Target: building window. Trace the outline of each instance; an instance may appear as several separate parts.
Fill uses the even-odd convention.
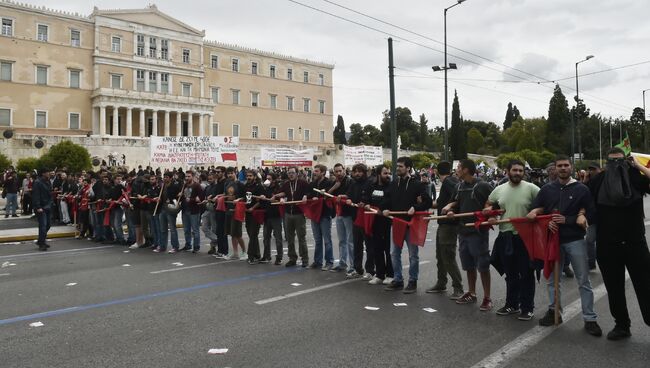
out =
[[[72,129],[80,129],[80,114],[78,113],[69,113],[69,128]]]
[[[211,94],[212,102],[215,103],[215,104],[219,102],[219,88],[214,87],[212,88],[211,89]]]
[[[38,41],[42,41],[47,42],[48,40],[48,26],[46,25],[38,25],[37,30],[37,37]]]
[[[121,38],[119,37],[112,37],[111,48],[112,52],[120,53],[121,51]]]
[[[257,107],[259,104],[259,92],[251,92],[251,104],[253,107]]]
[[[309,140],[310,142],[310,131],[309,129],[305,129],[304,132],[304,141],[308,142]]]
[[[137,70],[136,73],[137,91],[144,91],[145,89],[145,70]]]
[[[235,58],[233,58],[232,61],[232,71],[235,72],[239,72],[239,60]]]
[[[293,111],[293,107],[294,97],[287,97],[287,110],[289,111]]]
[[[12,79],[12,70],[13,64],[10,62],[0,62],[0,80],[5,81],[11,81]]]
[[[212,136],[219,136],[219,124],[217,123],[212,123]]]
[[[182,95],[186,97],[190,97],[191,95],[191,84],[189,83],[182,83]]]
[[[1,108],[0,109],[0,126],[7,127],[11,126],[11,109]]]
[[[276,67],[273,65],[271,65],[270,68],[270,76],[271,78],[275,78],[276,76]]]
[[[145,36],[141,34],[138,34],[137,37],[137,56],[145,57]]]
[[[190,62],[190,50],[188,49],[183,49],[182,54],[182,59],[183,63],[187,63],[188,65]]]
[[[287,138],[289,141],[293,141],[294,139],[294,129],[292,128],[288,128],[287,133]]]
[[[219,68],[218,67],[218,56],[216,55],[211,55],[211,67],[215,69]]]
[[[303,100],[303,111],[306,112],[310,112],[310,100],[311,99],[305,98]]]
[[[277,95],[270,95],[270,105],[271,109],[276,109],[277,107]]]
[[[76,47],[80,47],[80,31],[78,30],[71,30],[70,33],[70,38],[71,46]]]
[[[324,114],[325,112],[325,101],[320,100],[319,103],[319,112],[320,114]]]
[[[69,73],[69,84],[70,88],[80,88],[80,73],[82,73],[78,70],[70,70]]]
[[[44,66],[37,66],[36,75],[36,83],[42,85],[47,85],[48,79],[48,67]]]
[[[259,130],[258,126],[254,125],[251,128],[251,138],[256,139],[257,139],[259,134]]]
[[[157,56],[157,39],[153,37],[150,37],[149,44],[149,57],[154,58],[158,57]]]
[[[318,77],[318,84],[322,86],[324,85],[324,76],[323,74],[319,74]]]
[[[233,124],[232,127],[232,136],[235,137],[239,137],[240,133],[240,128],[239,124]]]
[[[167,94],[168,92],[169,94],[169,73],[162,73],[160,74],[161,84],[161,93]]]
[[[116,74],[111,74],[111,88],[116,89],[121,89],[122,87],[122,75]]]
[[[149,92],[157,92],[157,73],[152,71],[150,71],[149,74]]]
[[[252,62],[251,67],[251,72],[253,75],[257,75],[258,73],[258,63],[256,62]]]
[[[277,138],[277,128],[275,127],[271,127],[270,130],[270,139],[276,140]]]
[[[168,60],[169,50],[169,41],[167,40],[161,40],[161,58],[165,60]]]
[[[319,139],[321,143],[324,143],[325,141],[325,132],[324,130],[320,130],[319,135]]]
[[[47,112],[45,111],[36,111],[35,122],[36,129],[37,128],[46,128],[47,126]]]
[[[305,71],[304,70],[303,77],[303,81],[304,83],[308,83],[309,81],[309,72]]]
[[[235,105],[239,105],[240,95],[240,91],[238,90],[232,90],[232,103]]]
[[[288,68],[287,71],[287,78],[288,80],[292,80],[293,78],[293,72],[292,68]]]
[[[2,27],[1,34],[4,36],[13,36],[13,21],[12,19],[2,18]]]

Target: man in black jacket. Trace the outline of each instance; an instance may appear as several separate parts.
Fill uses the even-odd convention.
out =
[[[260,197],[263,193],[263,188],[257,177],[257,172],[253,169],[248,169],[246,172],[246,181],[244,185],[244,199],[246,202],[246,214],[245,225],[247,234],[249,239],[248,244],[248,263],[252,265],[260,263],[261,258],[259,242],[259,235],[260,225],[254,217],[252,212],[260,206],[259,200],[254,197]]]
[[[276,248],[276,254],[275,265],[280,265],[282,262],[283,254],[282,231],[282,219],[280,216],[278,205],[272,205],[270,200],[261,200],[261,206],[265,211],[265,220],[263,232],[263,247],[264,245],[263,256],[259,263],[268,263],[271,259],[271,234],[275,238]],[[280,192],[280,184],[277,173],[268,173],[264,185],[264,192],[263,196],[266,198],[271,198],[275,195]]]
[[[52,188],[50,182],[49,173],[49,169],[41,169],[39,172],[40,177],[34,182],[32,189],[32,207],[36,214],[39,226],[38,240],[36,244],[38,245],[40,251],[46,251],[48,247],[46,243],[47,232],[50,230],[50,213],[52,206]]]
[[[342,213],[337,213],[335,218],[337,234],[339,241],[339,263],[329,271],[334,272],[345,271],[350,275],[354,270],[353,265],[354,261],[353,242],[353,223],[352,216],[354,212],[354,208],[349,206],[342,206]],[[328,193],[337,196],[346,195],[348,188],[351,184],[352,180],[347,174],[343,164],[337,163],[334,168],[335,181],[328,191]]]
[[[373,250],[368,240],[365,235],[363,227],[353,226],[354,269],[355,271],[347,276],[350,278],[363,277],[364,281],[369,281],[373,278],[375,273],[374,256]],[[367,175],[368,170],[366,165],[362,163],[354,164],[352,169],[353,181],[346,194],[348,198],[346,204],[349,206],[354,203],[364,205],[363,200],[368,182]],[[364,242],[367,256],[364,273],[363,258]],[[352,219],[356,221],[356,207],[351,207],[353,211]]]
[[[427,195],[426,189],[422,183],[410,176],[410,172],[413,166],[412,160],[408,157],[400,157],[396,163],[396,171],[397,177],[391,184],[386,192],[381,206],[384,216],[389,216],[389,211],[407,211],[409,215],[402,215],[396,216],[406,221],[410,221],[412,215],[417,211],[425,211],[431,207],[431,197]],[[417,281],[419,273],[419,247],[411,242],[407,230],[405,239],[409,253],[409,280],[407,286],[404,288],[401,259],[402,247],[394,244],[391,235],[391,257],[394,274],[394,280],[384,289],[388,291],[400,290],[403,289],[404,293],[409,294],[417,292]]]
[[[366,239],[370,243],[374,257],[375,275],[369,282],[370,285],[377,285],[381,284],[388,285],[392,281],[394,276],[390,253],[390,234],[391,224],[389,219],[383,216],[377,215],[374,220],[372,228],[372,235]],[[371,210],[372,207],[379,209],[391,182],[390,177],[390,169],[385,165],[379,165],[376,170],[376,178],[370,179],[364,194],[363,202],[366,210]]]
[[[331,235],[332,209],[328,206],[323,204],[320,220],[319,222],[311,221],[311,226],[315,244],[314,257],[314,261],[309,267],[313,269],[319,268],[323,271],[328,271],[333,268],[334,257],[333,256],[333,248]],[[314,166],[311,185],[312,189],[324,190],[327,191],[333,185],[325,176],[327,170],[326,165],[318,164]],[[308,197],[318,196],[317,192],[313,191]],[[323,263],[323,256],[326,261]]]
[[[620,340],[631,336],[630,329],[631,321],[628,313],[625,292],[625,269],[627,268],[634,287],[644,322],[650,326],[650,255],[645,237],[643,195],[650,193],[650,169],[640,164],[634,159],[627,161],[621,148],[613,148],[609,151],[606,170],[590,180],[589,184],[597,209],[597,258],[607,291],[611,313],[615,321],[615,327],[606,335],[609,340]],[[627,195],[622,189],[628,189]]]
[[[594,297],[588,274],[587,251],[585,237],[587,223],[595,220],[595,208],[593,199],[588,188],[571,177],[573,168],[568,156],[558,156],[555,161],[555,165],[558,179],[542,187],[532,204],[533,210],[528,214],[528,218],[534,218],[540,214],[553,214],[553,220],[548,227],[553,231],[559,231],[559,236],[561,260],[559,264],[563,264],[563,259],[568,256],[571,260],[579,288],[585,330],[590,334],[598,337],[602,335],[602,331],[597,322],[597,315],[594,311]],[[548,281],[549,309],[546,314],[538,323],[542,326],[554,326],[554,310],[555,306],[553,274],[551,274]]]
[[[114,232],[117,243],[121,245],[127,245],[124,236],[122,219],[124,212],[121,203],[121,199],[125,190],[122,180],[122,175],[118,173],[113,177],[113,184],[110,188],[109,192],[110,200],[113,203],[110,212],[110,226]]]

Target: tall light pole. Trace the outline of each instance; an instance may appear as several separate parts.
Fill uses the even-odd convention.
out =
[[[578,65],[583,62],[587,61],[595,57],[593,55],[589,55],[584,59],[575,63],[575,71],[576,93],[576,106],[575,110],[576,114],[575,120],[572,113],[572,129],[571,146],[572,160],[575,160],[575,135],[576,125],[580,126],[579,125],[580,118],[578,114],[578,107],[580,102],[579,95],[578,72]],[[579,152],[581,158],[582,151],[579,126],[578,130]]]
[[[646,89],[642,91],[643,99],[643,109],[644,115],[643,119],[644,135],[644,153],[648,153],[648,130],[646,124],[646,110],[645,97],[645,93],[646,91],[650,91],[650,89]]]
[[[457,0],[456,3],[444,9],[444,67],[434,66],[432,69],[436,71],[444,70],[444,91],[445,95],[444,100],[445,120],[444,143],[444,160],[449,161],[449,157],[448,122],[448,88],[447,69],[456,69],[456,64],[448,64],[447,59],[447,14],[448,10],[466,1],[467,0]]]

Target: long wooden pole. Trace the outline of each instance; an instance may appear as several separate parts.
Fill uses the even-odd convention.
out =
[[[153,214],[153,216],[155,216],[161,200],[162,192],[163,194],[164,185],[165,184],[161,185],[161,189],[158,198],[158,200],[155,207]]]

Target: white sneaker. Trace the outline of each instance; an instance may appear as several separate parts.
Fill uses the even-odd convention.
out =
[[[373,275],[369,273],[365,273],[362,277],[363,280],[368,281],[373,279]]]
[[[240,261],[244,261],[248,260],[248,256],[246,252],[242,252],[239,258]]]
[[[377,277],[373,277],[372,280],[369,281],[368,284],[373,285],[379,285],[383,283],[385,281]]]
[[[132,245],[128,248],[133,249],[138,249],[139,247],[140,246],[136,243]]]
[[[229,260],[239,260],[239,254],[228,254],[230,255],[226,255],[224,259]]]
[[[393,280],[394,279],[390,277],[386,277],[383,281],[383,285],[389,285]]]

